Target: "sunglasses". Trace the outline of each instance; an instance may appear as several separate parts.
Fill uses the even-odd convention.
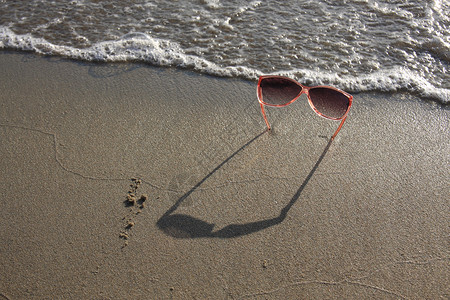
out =
[[[257,95],[261,108],[263,117],[269,130],[271,128],[266,116],[264,105],[275,107],[284,107],[296,101],[302,94],[306,94],[311,108],[320,116],[327,119],[336,120],[341,120],[341,123],[331,138],[334,139],[340,130],[346,118],[352,103],[353,97],[349,94],[336,88],[328,86],[318,86],[310,87],[304,86],[292,79],[286,77],[269,75],[259,77],[257,89]]]

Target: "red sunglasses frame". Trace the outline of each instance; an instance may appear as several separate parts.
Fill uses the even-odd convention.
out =
[[[284,107],[289,105],[297,100],[302,94],[306,94],[308,99],[309,104],[315,113],[321,117],[328,119],[335,120],[342,120],[339,126],[331,138],[333,140],[336,136],[342,127],[347,117],[349,111],[352,104],[353,96],[341,90],[334,87],[328,86],[315,86],[311,87],[305,86],[294,80],[290,78],[282,76],[270,75],[265,75],[259,77],[257,88],[257,97],[261,107],[262,114],[267,126],[268,130],[272,129],[269,123],[264,109],[264,105],[275,107]],[[339,92],[345,95],[349,100],[349,104],[347,109],[344,115],[340,118],[335,118],[329,117],[319,112],[314,105],[310,97],[309,90],[315,88],[320,88],[318,87],[331,89]],[[289,102],[285,104],[275,104],[265,103],[263,99],[261,86],[260,85],[262,80],[266,79],[269,78],[276,78],[288,80],[292,82],[301,87],[301,92]]]

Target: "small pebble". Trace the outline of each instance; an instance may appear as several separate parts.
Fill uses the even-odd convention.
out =
[[[133,194],[131,194],[127,196],[127,199],[130,204],[134,205],[136,202],[136,196],[135,198]]]

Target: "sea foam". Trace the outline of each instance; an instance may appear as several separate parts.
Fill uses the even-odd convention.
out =
[[[231,77],[237,77],[254,80],[264,72],[244,66],[222,66],[198,56],[186,54],[180,45],[172,41],[156,38],[144,33],[130,33],[116,40],[99,42],[86,48],[79,48],[63,45],[55,45],[42,38],[37,38],[29,34],[20,35],[15,33],[3,25],[0,29],[0,48],[30,51],[45,55],[56,55],[78,60],[102,62],[124,62],[128,61],[148,63],[158,66],[170,66],[183,68],[216,76]],[[272,72],[271,74],[288,76],[294,78],[307,85],[332,85],[351,92],[380,91],[384,92],[407,91],[418,94],[424,97],[431,98],[445,104],[450,102],[450,89],[436,87],[418,74],[408,69],[400,67],[395,67],[390,69],[381,69],[368,74],[359,76],[343,75],[304,69],[298,69]]]

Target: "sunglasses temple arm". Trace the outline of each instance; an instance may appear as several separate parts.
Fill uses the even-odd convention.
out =
[[[343,118],[339,126],[331,138],[331,140],[335,140],[334,139],[337,135],[341,129],[347,117],[346,115],[344,119]]]
[[[264,105],[261,103],[260,103],[262,114],[266,124],[267,125],[267,129],[270,130],[271,128],[267,119],[266,114],[264,109]]]

